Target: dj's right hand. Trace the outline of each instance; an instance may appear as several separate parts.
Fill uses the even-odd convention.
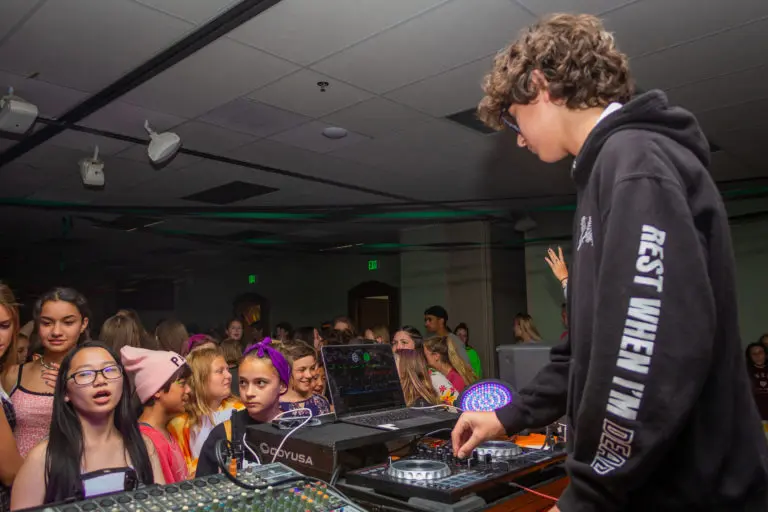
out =
[[[463,412],[452,432],[452,443],[454,455],[460,458],[465,458],[471,455],[473,450],[480,444],[488,440],[505,435],[505,430],[498,418],[495,412]]]

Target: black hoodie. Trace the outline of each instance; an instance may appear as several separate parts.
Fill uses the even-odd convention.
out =
[[[643,94],[601,120],[588,137],[571,170],[578,196],[573,235],[573,253],[568,296],[570,339],[552,350],[551,362],[510,405],[496,413],[509,433],[548,424],[566,413],[570,429],[566,467],[571,481],[558,502],[562,512],[661,511],[768,511],[768,449],[745,372],[737,318],[733,252],[726,213],[718,191],[707,170],[709,146],[694,117],[685,110],[669,106],[662,91]]]

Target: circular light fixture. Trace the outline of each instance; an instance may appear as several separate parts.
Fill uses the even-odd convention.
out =
[[[341,139],[347,136],[349,132],[345,129],[340,127],[325,127],[322,132],[323,136],[327,137],[327,138],[336,140]]]
[[[511,387],[508,383],[494,379],[488,379],[476,382],[466,388],[459,397],[456,404],[462,411],[493,411],[501,408],[509,404],[512,400],[512,394]]]

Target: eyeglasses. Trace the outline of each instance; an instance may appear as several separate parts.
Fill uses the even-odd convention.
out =
[[[75,384],[80,385],[86,385],[91,384],[95,381],[98,374],[100,374],[107,380],[116,380],[122,377],[123,373],[121,368],[117,365],[111,365],[99,370],[85,370],[73,373],[67,380],[74,380]]]
[[[510,129],[514,130],[518,134],[522,134],[518,124],[516,119],[509,113],[509,109],[511,106],[511,104],[504,104],[500,112],[499,117],[500,124],[505,126]]]

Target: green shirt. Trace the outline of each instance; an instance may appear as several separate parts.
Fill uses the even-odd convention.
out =
[[[482,379],[482,368],[481,364],[480,359],[477,352],[474,348],[467,346],[466,349],[470,364],[474,371],[478,379]]]

